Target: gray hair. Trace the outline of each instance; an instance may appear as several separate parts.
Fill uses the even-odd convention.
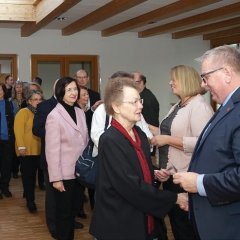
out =
[[[232,67],[234,71],[239,72],[240,74],[240,52],[234,47],[226,45],[222,46],[220,46],[207,51],[201,57],[195,60],[197,60],[201,62],[201,63],[208,59],[209,59],[217,65],[218,64],[219,66],[217,67],[222,67],[219,65],[227,65]]]
[[[39,95],[43,98],[43,95],[41,91],[36,90],[33,90],[29,91],[26,99],[27,101],[31,99],[34,94],[38,94]]]

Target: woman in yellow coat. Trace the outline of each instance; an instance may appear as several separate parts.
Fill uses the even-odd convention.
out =
[[[16,142],[16,153],[20,158],[22,177],[23,188],[27,203],[27,207],[30,213],[35,213],[37,209],[35,202],[35,194],[34,192],[36,180],[36,171],[39,166],[40,156],[40,138],[36,137],[32,132],[33,121],[34,115],[36,111],[37,104],[41,102],[43,98],[41,91],[31,91],[27,98],[27,107],[20,110],[16,115],[14,123],[14,130]]]

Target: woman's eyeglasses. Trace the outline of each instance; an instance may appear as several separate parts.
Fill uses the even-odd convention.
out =
[[[137,105],[137,103],[143,104],[144,100],[142,99],[137,99],[134,101],[122,101],[122,103],[128,103],[133,105]]]

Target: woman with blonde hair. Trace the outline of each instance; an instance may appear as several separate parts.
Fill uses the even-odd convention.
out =
[[[196,70],[192,67],[184,65],[180,65],[172,68],[170,86],[174,95],[176,95],[180,100],[175,104],[161,122],[159,129],[151,126],[154,136],[151,141],[153,145],[157,145],[159,148],[159,166],[160,170],[155,170],[155,177],[163,183],[163,189],[177,193],[184,192],[180,186],[173,183],[172,174],[176,172],[187,171],[195,145],[202,130],[211,117],[213,113],[211,106],[205,101],[202,95],[206,92],[201,86],[201,79]],[[174,206],[169,213],[170,220],[175,240],[176,239],[196,239],[196,237],[192,227],[188,219],[188,214],[177,206]]]

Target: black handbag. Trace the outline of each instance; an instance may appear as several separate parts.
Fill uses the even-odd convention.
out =
[[[97,167],[97,156],[93,157],[92,155],[94,144],[92,140],[89,140],[89,141],[86,148],[84,150],[82,154],[78,159],[75,166],[75,175],[78,182],[85,186],[89,188],[94,188],[95,186],[96,177]],[[104,132],[107,128],[109,123],[109,117],[110,116],[106,115],[105,125]]]
[[[90,139],[89,141],[86,148],[84,150],[82,154],[78,159],[76,163],[75,170],[75,175],[78,182],[85,186],[89,188],[94,188],[96,179],[97,163],[97,156],[95,157],[92,156],[93,147],[94,145],[92,141]]]

